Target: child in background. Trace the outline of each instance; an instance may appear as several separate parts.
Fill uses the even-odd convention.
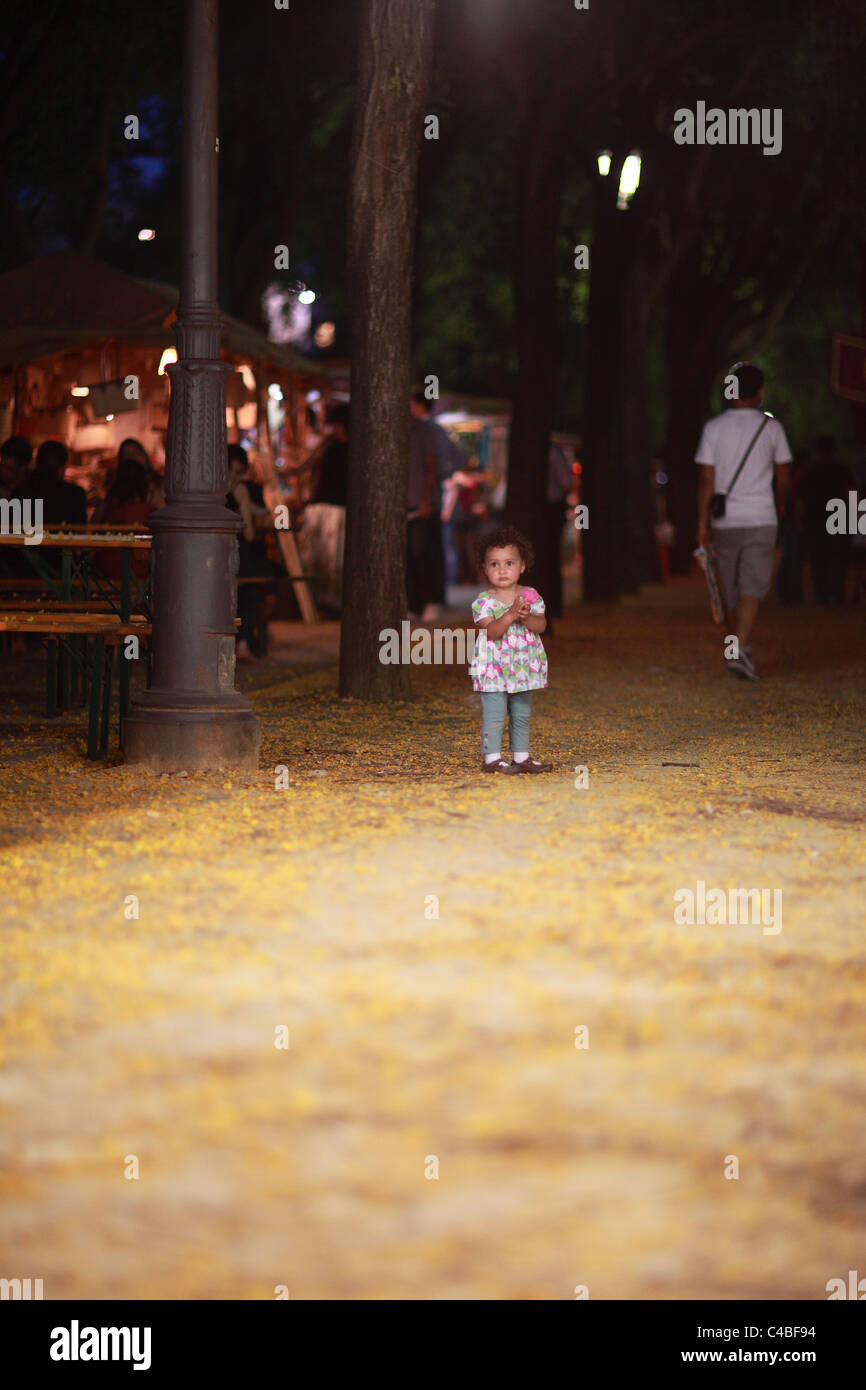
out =
[[[533,691],[547,686],[548,661],[539,635],[546,629],[545,604],[536,590],[519,585],[520,575],[533,564],[533,553],[529,541],[514,527],[502,526],[482,537],[478,546],[479,566],[491,587],[481,592],[472,606],[475,624],[481,631],[470,669],[474,690],[481,693],[482,719],[483,772],[512,774],[552,772],[552,765],[531,759],[529,749],[529,725]],[[501,740],[507,715],[512,758],[510,763],[502,757]]]

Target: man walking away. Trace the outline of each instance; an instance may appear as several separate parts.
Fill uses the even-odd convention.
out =
[[[764,373],[751,363],[737,363],[725,379],[735,388],[732,407],[705,424],[695,460],[701,470],[698,489],[697,545],[714,545],[726,608],[738,642],[734,653],[725,657],[728,670],[744,679],[758,680],[749,643],[761,601],[771,586],[779,513],[784,509],[790,482],[791,454],[782,424],[760,410],[764,384]]]
[[[435,620],[445,603],[445,583],[457,584],[457,559],[451,515],[456,493],[448,483],[455,472],[465,467],[466,456],[461,448],[435,420],[432,415],[432,404],[420,390],[412,394],[410,405],[412,417],[426,424],[435,455],[437,480],[440,497],[440,521],[437,527],[435,515],[428,518],[429,524],[424,527],[425,543],[428,548],[427,565],[431,578],[422,614],[424,620]],[[418,431],[413,427],[413,437],[417,443]]]

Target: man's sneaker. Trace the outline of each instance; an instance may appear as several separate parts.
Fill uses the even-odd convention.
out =
[[[744,648],[738,657],[725,658],[725,663],[728,670],[743,679],[754,681],[760,680],[753,664],[749,653],[750,649]]]

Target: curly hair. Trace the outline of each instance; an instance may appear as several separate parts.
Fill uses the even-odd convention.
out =
[[[509,525],[501,525],[492,530],[484,532],[476,538],[476,557],[479,570],[483,569],[488,552],[494,548],[515,547],[527,570],[531,571],[534,561],[534,552],[531,543],[517,528]]]

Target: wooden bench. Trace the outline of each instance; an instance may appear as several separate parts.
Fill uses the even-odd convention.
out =
[[[42,597],[21,597],[16,595],[8,598],[4,596],[3,611],[26,612],[65,613],[117,614],[111,600],[95,598],[57,599],[49,595]],[[138,614],[131,614],[130,621],[146,621],[145,616]]]
[[[76,660],[84,664],[89,678],[87,758],[94,761],[108,751],[113,663],[116,650],[127,637],[152,637],[152,625],[143,615],[133,614],[129,621],[121,621],[114,613],[80,611],[82,604],[74,600],[52,600],[36,610],[28,600],[26,607],[0,610],[0,632],[40,635],[47,640],[49,655],[47,673],[47,714],[52,718],[57,712],[57,645],[63,641]],[[127,713],[128,699],[128,683],[122,680],[119,685],[119,727],[122,737],[122,722]],[[69,639],[93,637],[93,650],[90,656],[73,648]],[[241,619],[235,618],[235,628],[239,627]]]
[[[113,659],[116,648],[129,636],[143,637],[152,635],[152,626],[144,621],[121,622],[114,614],[75,612],[39,612],[2,610],[0,614],[0,632],[32,633],[47,639],[49,653],[47,677],[49,717],[56,712],[56,651],[59,643],[64,643],[75,659],[84,665],[89,680],[87,757],[91,760],[104,756],[108,749]],[[77,650],[69,639],[93,637],[91,652]],[[120,719],[125,716],[124,699],[121,691]]]
[[[51,589],[43,579],[35,577],[11,576],[2,575],[0,579],[0,594],[50,593]]]

